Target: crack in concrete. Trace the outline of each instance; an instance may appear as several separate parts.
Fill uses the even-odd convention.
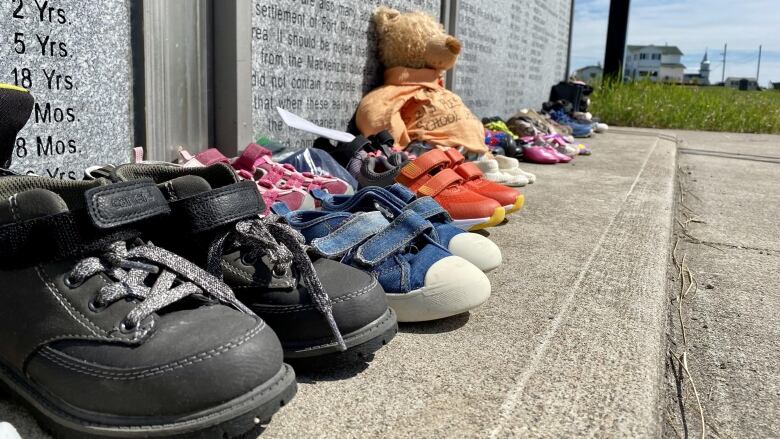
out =
[[[681,154],[694,155],[727,159],[732,160],[740,160],[776,164],[780,164],[780,158],[768,156],[748,156],[744,154],[720,152],[685,148],[678,148],[678,150]]]
[[[780,249],[755,247],[735,244],[712,241],[702,240],[688,233],[685,241],[692,244],[698,244],[719,247],[724,247],[730,249],[744,250],[761,251],[768,253],[775,252],[780,253]],[[775,255],[769,255],[772,256],[777,256]]]

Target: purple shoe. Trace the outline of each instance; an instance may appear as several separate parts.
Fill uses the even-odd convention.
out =
[[[555,164],[559,162],[559,159],[550,149],[538,146],[522,146],[522,159],[531,163],[544,164]]]

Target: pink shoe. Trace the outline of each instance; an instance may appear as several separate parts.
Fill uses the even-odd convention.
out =
[[[311,210],[315,208],[315,203],[313,197],[306,191],[301,188],[281,188],[277,187],[271,182],[262,178],[257,180],[254,174],[244,170],[235,170],[238,177],[243,180],[251,180],[255,182],[266,206],[266,210],[263,214],[267,214],[273,203],[279,201],[284,203],[291,210]],[[180,164],[186,167],[201,167],[219,163],[230,164],[230,159],[225,156],[218,150],[214,148],[210,148],[193,156],[185,150],[180,150],[179,153],[181,157]]]
[[[560,152],[555,148],[551,146],[548,146],[544,148],[558,159],[559,163],[566,163],[570,162],[573,158],[567,155]]]
[[[266,206],[266,210],[263,214],[267,214],[273,203],[278,201],[282,202],[291,210],[315,210],[315,199],[308,193],[300,188],[280,189],[269,182],[261,179],[256,181],[259,190]]]
[[[242,154],[231,164],[235,169],[249,172],[255,175],[262,173],[261,179],[270,182],[277,187],[285,189],[294,188],[301,188],[307,191],[314,189],[323,189],[334,195],[350,195],[354,192],[350,185],[341,179],[328,175],[322,176],[313,174],[309,172],[299,173],[292,165],[273,162],[270,151],[257,144],[249,144]]]
[[[544,164],[555,164],[559,162],[559,159],[546,148],[538,146],[522,146],[522,159],[531,163]]]

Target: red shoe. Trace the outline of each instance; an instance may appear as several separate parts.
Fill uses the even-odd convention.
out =
[[[524,196],[519,191],[497,183],[492,182],[484,178],[482,172],[474,163],[466,162],[464,156],[453,147],[444,152],[450,160],[450,166],[456,173],[462,177],[465,183],[463,185],[471,191],[488,198],[494,199],[503,206],[507,214],[515,212],[521,209],[524,203]]]
[[[450,215],[453,219],[453,225],[465,230],[476,230],[496,225],[502,222],[505,216],[505,209],[495,200],[478,194],[464,187],[464,179],[457,172],[449,168],[450,159],[442,150],[430,150],[404,166],[395,180],[408,187],[419,196],[430,196],[440,204]]]

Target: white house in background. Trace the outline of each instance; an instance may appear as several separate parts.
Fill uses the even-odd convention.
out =
[[[603,74],[603,70],[602,65],[598,64],[596,65],[591,65],[580,68],[575,71],[574,76],[578,79],[586,82],[592,80],[597,79],[601,79]]]
[[[685,66],[681,62],[681,58],[683,54],[677,46],[633,45],[628,45],[624,66],[624,76],[631,80],[645,78],[655,81],[683,82]]]
[[[741,90],[758,90],[759,86],[756,78],[744,77],[727,77],[724,83],[724,86]]]

